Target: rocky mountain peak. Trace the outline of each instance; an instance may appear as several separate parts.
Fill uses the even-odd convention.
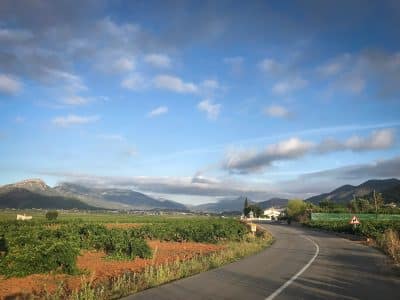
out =
[[[34,179],[28,179],[12,184],[13,187],[18,188],[24,188],[29,190],[40,191],[46,191],[50,189],[50,188],[43,180],[36,178],[32,178]]]

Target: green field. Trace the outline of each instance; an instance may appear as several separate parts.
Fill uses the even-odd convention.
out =
[[[41,298],[52,299],[73,299],[102,300],[121,297],[154,286],[214,268],[259,251],[272,243],[272,236],[267,232],[258,230],[255,236],[250,233],[249,227],[237,219],[183,214],[147,215],[106,212],[82,212],[60,211],[57,220],[46,220],[46,210],[1,210],[0,215],[0,284],[17,277],[21,280],[31,280],[27,276],[33,274],[49,274],[56,276],[66,276],[61,281],[55,277],[50,281],[58,286],[57,290],[49,291],[40,283],[36,290],[22,292],[30,294],[29,299]],[[77,263],[78,258],[86,253],[100,253],[97,262],[112,260],[120,264],[138,259],[147,259],[145,270],[135,272],[127,271],[119,271],[101,283],[91,284],[91,280],[97,279],[95,271],[89,268],[81,269]],[[77,277],[85,284],[82,289],[74,290],[67,284]],[[33,220],[17,221],[16,214],[25,214],[33,217]],[[159,255],[160,243],[175,248]],[[177,256],[178,242],[189,247]],[[0,298],[10,296],[7,291],[0,291]],[[203,253],[201,249],[211,249],[216,249]],[[158,259],[162,260],[160,265],[156,265]]]
[[[353,216],[355,215],[361,221],[376,221],[374,220],[382,221],[386,221],[399,220],[400,222],[400,214],[365,214],[359,213],[361,214],[345,213],[312,213],[311,216],[311,220],[314,221],[350,221]]]
[[[206,216],[175,214],[156,215],[158,216],[150,215],[143,215],[123,213],[103,212],[90,211],[86,212],[59,211],[59,215],[56,221],[78,221],[87,222],[110,223],[157,223],[172,219],[192,219],[190,218],[198,219],[207,218]],[[47,210],[0,210],[0,221],[16,220],[17,214],[25,214],[33,217],[33,221],[42,221],[46,220],[45,215]]]
[[[232,241],[241,241],[248,233],[248,228],[237,220],[230,218],[224,218],[176,215],[160,216],[146,216],[111,213],[79,213],[61,212],[59,218],[54,221],[45,220],[45,211],[30,211],[26,214],[33,216],[33,220],[21,221],[15,220],[17,211],[3,211],[0,216],[0,274],[7,276],[23,276],[36,273],[43,273],[56,270],[71,274],[77,273],[76,258],[82,250],[89,250],[104,251],[112,258],[133,259],[137,256],[143,258],[151,257],[151,251],[147,244],[147,240],[158,240],[162,241],[214,243]],[[132,223],[138,225],[134,227],[110,228],[106,225],[111,223]]]

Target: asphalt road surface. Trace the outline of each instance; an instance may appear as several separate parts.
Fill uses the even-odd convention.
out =
[[[216,269],[141,292],[125,298],[135,300],[144,299],[268,299],[379,299],[400,299],[400,274],[392,269],[386,256],[374,249],[333,235],[308,229],[286,225],[263,225],[275,235],[276,241],[272,246],[258,254],[220,268]]]

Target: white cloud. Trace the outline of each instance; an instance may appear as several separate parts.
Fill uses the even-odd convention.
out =
[[[169,75],[160,75],[155,77],[154,82],[155,87],[160,89],[164,89],[172,91],[179,93],[195,93],[199,90],[196,84],[189,82],[185,82],[181,79],[178,77],[173,76]]]
[[[264,168],[271,165],[274,161],[295,159],[305,155],[313,147],[313,143],[301,140],[298,138],[291,138],[275,144],[269,145],[265,150],[259,151],[254,150],[236,151],[232,151],[228,152],[223,167],[231,172],[240,173],[258,172]]]
[[[323,75],[326,76],[332,76],[337,74],[342,70],[343,66],[343,65],[337,62],[333,62],[326,64],[317,68],[317,71]]]
[[[276,60],[268,58],[267,58],[259,62],[258,66],[263,72],[270,73],[274,73],[275,75],[282,72],[284,68],[284,66],[276,61]]]
[[[89,89],[87,87],[79,76],[72,73],[56,69],[48,68],[44,68],[43,72],[46,73],[46,77],[50,78],[50,80],[61,80],[64,82],[66,90],[72,93],[85,90]]]
[[[135,62],[133,58],[129,58],[124,57],[117,59],[114,64],[113,67],[114,70],[120,72],[126,72],[131,71],[135,69]]]
[[[206,99],[198,103],[197,108],[201,111],[205,112],[206,113],[208,118],[212,120],[216,120],[218,117],[220,113],[221,105],[219,104],[214,103],[210,100]]]
[[[164,114],[168,113],[168,107],[164,106],[159,106],[148,113],[148,117],[154,117]]]
[[[26,30],[14,29],[4,28],[0,28],[0,41],[5,42],[23,42],[28,40],[32,38],[33,36],[31,32]]]
[[[308,82],[308,81],[300,77],[296,77],[290,79],[281,81],[277,83],[273,86],[272,91],[276,94],[280,95],[284,95],[288,94],[293,91],[301,89],[307,86]]]
[[[127,89],[134,90],[140,90],[148,87],[148,84],[145,79],[142,75],[138,73],[135,73],[126,78],[121,82],[121,86]]]
[[[223,59],[223,62],[231,66],[231,70],[233,74],[239,74],[241,73],[244,60],[244,58],[240,56],[235,56],[237,57],[228,57]]]
[[[343,83],[344,88],[351,92],[355,94],[359,94],[364,90],[366,82],[365,81],[361,76],[355,75],[351,75],[353,76],[346,76],[348,77],[344,78]]]
[[[335,58],[317,67],[316,71],[320,74],[327,77],[336,75],[343,71],[350,62],[351,64],[351,55],[346,53]]]
[[[144,61],[154,67],[161,68],[169,68],[171,65],[171,60],[169,56],[164,54],[157,54],[153,53],[145,56]]]
[[[346,141],[345,146],[350,149],[356,151],[360,151],[380,149],[385,149],[389,148],[394,145],[395,139],[395,135],[394,130],[390,129],[384,129],[378,130],[372,132],[370,136],[363,138],[356,136],[352,137]]]
[[[321,154],[339,151],[351,151],[355,152],[380,150],[387,149],[393,146],[395,142],[395,135],[393,129],[380,129],[372,132],[369,136],[365,137],[353,136],[344,141],[340,141],[332,138],[324,140],[319,143],[315,143],[297,138],[291,138],[278,143],[267,146],[265,150],[260,151],[249,149],[242,151],[233,150],[228,152],[222,165],[224,169],[228,170],[235,173],[245,173],[258,172],[269,166],[276,161],[297,159],[309,154]]]
[[[11,76],[4,74],[0,74],[0,93],[12,95],[16,94],[22,89],[22,85],[21,84],[18,80]]]
[[[218,89],[220,86],[218,81],[213,79],[206,79],[208,80],[204,80],[201,84],[202,87],[206,89],[213,90]]]
[[[279,118],[287,118],[291,115],[290,114],[289,110],[282,106],[278,105],[273,105],[266,107],[264,110],[264,112],[267,116]]]
[[[366,151],[387,149],[393,146],[395,142],[395,133],[393,129],[382,129],[373,131],[370,135],[365,137],[357,136],[353,136],[342,142],[331,138],[323,140],[318,146],[316,150],[321,153],[325,153],[335,151],[343,151],[347,150],[357,152]]]
[[[74,95],[66,97],[60,101],[62,102],[62,103],[67,105],[76,106],[88,104],[91,100],[90,98],[78,96],[77,95]]]
[[[52,121],[52,123],[60,127],[67,127],[75,125],[81,125],[91,123],[98,121],[100,117],[96,115],[90,116],[81,116],[75,115],[69,114],[71,115],[55,117]]]
[[[400,91],[400,52],[389,53],[384,51],[374,51],[368,50],[359,53],[349,54],[343,54],[327,61],[316,69],[318,75],[321,74],[328,78],[324,78],[332,81],[329,87],[332,94],[339,91],[349,92],[356,95],[360,94],[368,88],[368,95],[372,95],[376,99],[390,99],[395,100],[399,99]]]

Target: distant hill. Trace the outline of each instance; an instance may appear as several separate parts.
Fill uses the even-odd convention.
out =
[[[377,192],[382,193],[385,203],[394,202],[400,202],[400,180],[396,179],[386,179],[382,180],[369,180],[357,186],[347,185],[342,186],[328,193],[324,193],[319,195],[308,198],[306,201],[316,204],[325,199],[327,199],[335,203],[345,204],[352,200],[354,196],[355,197],[364,197],[370,195],[374,190]]]
[[[26,209],[33,208],[56,209],[96,209],[96,208],[72,197],[66,197],[55,192],[41,180],[37,179],[33,179],[31,180],[26,180],[13,184],[11,184],[0,187],[0,208],[11,208]]]
[[[243,210],[244,200],[245,202],[245,197],[241,196],[240,197],[227,199],[223,199],[217,202],[213,203],[208,203],[195,206],[191,208],[193,211],[206,212],[220,213],[221,212],[231,212],[235,211],[239,212]]]
[[[160,199],[156,199],[141,193],[128,189],[106,188],[102,188],[90,187],[74,183],[63,183],[53,188],[58,192],[65,195],[73,195],[88,204],[106,208],[119,209],[127,209],[150,210],[158,209],[165,210],[177,210],[181,211],[188,210],[186,206],[180,203],[169,200]]]
[[[5,185],[0,187],[0,208],[37,208],[60,209],[70,209],[74,208],[81,209],[121,209],[144,210],[164,210],[187,211],[187,206],[170,200],[158,200],[141,193],[127,189],[105,188],[94,188],[73,183],[63,183],[53,188],[49,187],[45,182],[39,179],[29,179],[17,183]]]
[[[271,199],[264,201],[255,203],[262,209],[265,209],[273,207],[278,208],[282,208],[287,206],[289,200],[288,199],[278,198],[271,198]]]
[[[241,196],[236,198],[230,199],[224,199],[214,203],[208,203],[192,207],[192,210],[196,211],[207,212],[219,213],[224,212],[231,212],[235,211],[238,212],[242,212],[246,196]],[[260,208],[265,209],[272,207],[272,206],[278,208],[287,206],[288,199],[274,198],[270,199],[265,201],[259,202],[249,202],[249,204],[257,204]]]

